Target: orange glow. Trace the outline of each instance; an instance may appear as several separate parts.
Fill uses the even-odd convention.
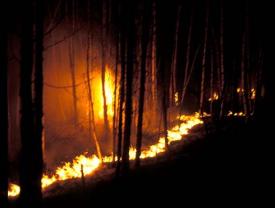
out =
[[[94,154],[88,157],[87,152],[83,154],[78,156],[71,162],[67,162],[63,165],[59,167],[55,170],[54,174],[50,175],[44,174],[42,178],[42,188],[45,189],[54,183],[70,179],[77,178],[82,178],[82,172],[84,176],[89,175],[93,173],[103,165],[101,164],[112,162],[112,155],[103,157],[102,161]],[[177,125],[168,130],[168,143],[170,143],[184,139],[183,136],[187,135],[190,129],[196,125],[203,123],[198,113],[192,115],[184,115],[177,117],[181,121],[180,125]],[[164,137],[160,137],[157,143],[146,148],[142,150],[140,158],[143,159],[147,158],[156,157],[158,154],[166,151],[165,146],[165,141]],[[20,192],[20,187],[14,184],[10,184],[9,197],[16,197]],[[131,147],[129,151],[129,160],[135,160],[136,150],[134,147]]]
[[[209,98],[208,101],[212,101],[220,99],[219,98],[219,97],[218,93],[214,92],[212,96],[212,97]]]
[[[179,105],[179,99],[178,95],[179,95],[177,91],[174,96],[174,100],[176,105]]]
[[[90,82],[90,83],[92,87],[92,91],[94,99],[94,109],[98,118],[102,120],[104,117],[104,109],[103,105],[104,103],[102,89],[102,85],[101,72],[96,72],[92,74],[92,78]],[[114,99],[113,95],[114,89],[114,79],[111,70],[108,66],[106,66],[105,73],[105,92],[106,98],[107,114],[110,120],[114,113],[113,110],[113,105]]]
[[[17,196],[20,192],[20,187],[18,185],[10,183],[8,189],[8,197],[13,197]]]

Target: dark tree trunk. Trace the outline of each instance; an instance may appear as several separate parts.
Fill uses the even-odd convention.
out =
[[[134,50],[135,45],[134,28],[134,7],[133,3],[129,3],[128,8],[128,13],[129,17],[127,21],[127,61],[126,82],[126,95],[125,112],[124,133],[124,137],[122,161],[122,173],[127,173],[129,169],[129,157],[130,141],[131,133],[132,111],[132,94],[133,76],[133,72]]]
[[[177,73],[177,67],[178,49],[178,42],[180,19],[181,9],[181,5],[178,9],[177,14],[176,24],[175,35],[175,42],[174,46],[173,57],[171,69],[170,88],[170,104],[173,105],[177,105],[178,103],[175,98],[177,89],[177,81],[176,77]]]
[[[113,163],[115,164],[116,147],[117,129],[117,94],[118,78],[118,74],[119,56],[119,36],[117,36],[116,43],[116,52],[115,69],[115,84],[114,95],[113,112],[114,112],[113,119],[113,153]]]
[[[221,81],[220,86],[221,84],[220,88],[221,104],[220,108],[219,117],[222,118],[224,113],[224,109],[225,91],[225,85],[224,68],[224,32],[224,22],[223,1],[221,1],[220,12],[220,79]]]
[[[70,39],[69,48],[69,52],[70,68],[72,84],[72,90],[73,108],[73,123],[76,127],[77,126],[78,120],[77,101],[76,86],[75,69],[75,64],[74,55],[75,55],[74,51],[74,47],[73,38]]]
[[[106,45],[105,41],[106,37],[106,12],[107,8],[104,1],[102,1],[102,16],[101,35],[101,65],[101,73],[102,89],[103,103],[104,125],[105,129],[104,130],[104,135],[105,133],[104,139],[107,139],[109,130],[108,113],[107,115],[108,110],[106,97],[105,80],[106,65],[105,60],[105,53]]]
[[[21,42],[21,58],[20,81],[20,87],[21,109],[21,119],[20,123],[21,135],[21,154],[20,177],[20,185],[21,189],[20,196],[20,204],[22,208],[29,207],[33,206],[39,196],[39,192],[40,188],[33,180],[35,176],[35,162],[33,153],[34,149],[35,140],[34,127],[34,118],[32,98],[32,82],[33,60],[33,8],[32,1],[27,1],[24,5],[24,11],[29,15],[23,15],[22,23]]]
[[[44,15],[43,0],[35,0],[36,7],[35,30],[35,70],[34,74],[35,78],[34,87],[34,134],[35,132],[33,151],[34,151],[33,155],[36,159],[34,160],[35,166],[35,171],[33,179],[33,184],[34,182],[36,188],[36,192],[34,196],[35,200],[37,200],[38,205],[40,205],[42,198],[41,180],[43,173],[43,114],[43,45],[44,23]]]
[[[0,95],[1,99],[0,106],[0,165],[1,169],[0,174],[0,201],[1,207],[6,208],[8,207],[8,103],[7,84],[8,74],[7,51],[7,37],[4,19],[4,14],[2,17],[2,8],[1,11],[1,17],[0,15],[1,21],[2,30],[0,33]]]
[[[142,141],[142,131],[143,119],[144,99],[145,92],[146,72],[146,62],[147,48],[149,36],[149,27],[148,22],[151,10],[150,7],[150,2],[146,4],[144,4],[144,10],[143,23],[141,48],[142,52],[141,57],[141,65],[140,80],[139,99],[138,118],[137,131],[136,152],[136,164],[135,162],[136,167],[140,167],[140,160]],[[149,1],[144,1],[147,2]]]
[[[93,103],[93,98],[91,88],[90,68],[90,48],[92,40],[91,33],[91,25],[90,20],[91,16],[90,11],[90,4],[88,4],[88,32],[87,43],[86,62],[87,62],[86,69],[87,85],[88,91],[89,109],[88,117],[89,127],[89,134],[90,138],[93,138],[96,148],[96,151],[99,159],[102,160],[102,156],[100,144],[97,138],[97,136],[95,128],[94,108]]]
[[[122,149],[123,126],[123,108],[125,96],[125,66],[126,68],[125,61],[125,33],[124,28],[125,26],[123,17],[123,15],[125,11],[121,4],[120,9],[120,16],[121,20],[120,24],[121,29],[120,40],[119,39],[120,45],[120,53],[121,65],[120,84],[119,101],[119,105],[118,120],[119,118],[118,125],[118,132],[117,151],[117,158],[116,175],[118,176],[120,172],[121,161]]]
[[[188,77],[190,72],[188,71],[190,70],[189,67],[190,58],[191,42],[192,35],[193,21],[193,10],[192,12],[190,22],[189,28],[188,31],[188,36],[186,52],[185,65],[184,74],[184,78],[182,94],[181,99],[181,104],[183,104],[184,97],[186,93],[185,90],[186,92]]]
[[[69,54],[70,68],[72,84],[72,90],[73,108],[73,123],[75,127],[77,126],[78,122],[78,113],[77,100],[76,81],[76,76],[75,59],[75,55],[74,38],[73,35],[70,39],[69,44]],[[76,10],[75,0],[72,0],[72,24],[73,34],[75,31],[76,13],[75,8]]]
[[[205,32],[204,43],[203,51],[202,62],[201,81],[200,98],[200,114],[203,115],[204,96],[205,92],[204,88],[205,82],[205,77],[206,59],[207,44],[208,38],[208,26],[209,12],[209,8],[207,8],[206,15],[205,23],[205,27],[204,32]],[[206,6],[209,7],[209,5]]]

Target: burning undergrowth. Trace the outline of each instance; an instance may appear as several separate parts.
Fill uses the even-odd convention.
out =
[[[113,156],[111,155],[102,157],[102,161],[94,154],[84,153],[80,155],[75,157],[72,162],[67,162],[60,166],[50,173],[44,173],[41,183],[42,183],[42,188],[45,190],[52,186],[58,186],[66,181],[71,181],[72,179],[83,179],[87,177],[93,175],[100,170],[105,168],[109,164],[113,162]],[[189,134],[189,130],[195,126],[204,122],[200,118],[199,114],[189,115],[183,115],[178,118],[180,124],[176,125],[168,130],[168,142],[170,145],[175,142],[179,141],[185,138]],[[142,150],[140,158],[144,160],[145,159],[155,158],[160,155],[166,152],[165,139],[162,135],[158,140],[158,142],[150,146],[146,147]],[[19,194],[20,190],[19,186],[13,184],[10,189],[9,193],[10,197],[15,197]],[[135,160],[136,153],[136,149],[134,147],[130,147],[129,156],[130,160]],[[116,156],[114,160],[117,160]],[[75,181],[76,184],[78,180]]]

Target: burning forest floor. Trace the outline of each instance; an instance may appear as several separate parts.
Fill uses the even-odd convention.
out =
[[[217,203],[224,200],[231,202],[250,200],[259,193],[258,185],[261,185],[263,182],[258,173],[260,166],[260,156],[255,153],[255,148],[257,144],[259,136],[263,136],[261,132],[262,128],[253,122],[245,122],[244,118],[234,117],[215,125],[206,121],[204,125],[199,125],[193,128],[185,139],[179,142],[171,143],[169,151],[160,154],[156,157],[143,160],[141,168],[137,169],[132,168],[130,172],[127,176],[116,178],[114,168],[108,165],[105,165],[96,171],[93,175],[85,177],[85,181],[78,179],[68,180],[54,184],[44,192],[44,200],[43,204],[45,208],[66,207],[73,207],[85,205],[101,204],[102,206],[110,204],[117,206],[127,206],[130,204],[140,205],[150,202],[156,205],[166,202],[173,203],[184,203],[194,198],[196,203],[201,199]],[[206,133],[205,129],[210,130]]]

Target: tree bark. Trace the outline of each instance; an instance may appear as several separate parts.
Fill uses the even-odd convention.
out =
[[[120,172],[121,162],[122,148],[123,128],[123,114],[125,95],[125,66],[126,68],[125,61],[125,33],[124,29],[125,25],[123,17],[125,14],[125,10],[121,4],[120,6],[120,25],[121,32],[120,37],[120,50],[121,72],[120,76],[119,103],[119,111],[118,120],[119,118],[118,125],[118,132],[117,151],[117,161],[116,172],[116,176],[119,176]]]
[[[69,43],[69,54],[70,68],[72,83],[72,90],[73,108],[73,122],[75,126],[76,127],[78,123],[78,115],[77,100],[76,83],[75,70],[76,72],[75,65],[75,52],[74,43],[74,39],[75,38],[71,37]],[[75,10],[75,0],[73,0],[72,3],[72,20],[73,34],[75,31],[75,17],[76,19]]]
[[[140,166],[140,160],[142,141],[142,131],[143,119],[144,99],[145,92],[146,72],[146,64],[147,48],[149,36],[148,37],[149,31],[148,23],[150,12],[151,12],[150,5],[150,1],[149,4],[144,3],[144,11],[142,31],[141,50],[142,50],[141,59],[141,64],[140,81],[139,98],[138,119],[137,130],[136,151],[136,157],[135,166],[138,167]]]
[[[175,42],[173,56],[172,67],[171,73],[172,71],[171,78],[170,91],[171,93],[170,100],[171,105],[176,105],[177,103],[175,101],[175,94],[177,90],[176,90],[177,88],[176,83],[177,67],[178,48],[178,44],[179,26],[180,22],[181,6],[178,8],[177,15],[176,25],[175,34]]]
[[[223,5],[221,0],[220,11],[220,73],[221,79],[220,77],[221,82],[220,85],[221,83],[220,89],[221,103],[219,117],[222,118],[224,113],[223,114],[224,108],[223,110],[224,106],[225,87],[224,74],[224,34],[224,22]]]
[[[134,5],[130,3],[126,6],[128,6],[128,17],[129,17],[127,21],[127,60],[126,81],[126,95],[125,112],[124,133],[124,137],[122,161],[122,173],[126,175],[129,170],[129,157],[130,141],[131,133],[132,111],[132,95],[133,73],[133,65],[135,41],[134,32]]]
[[[88,91],[89,109],[89,113],[88,117],[89,121],[89,134],[94,140],[98,157],[101,161],[102,159],[102,155],[99,141],[98,141],[95,128],[94,110],[93,103],[93,98],[91,88],[90,69],[90,47],[91,43],[90,18],[90,5],[88,5],[88,28],[89,26],[87,41],[87,45],[86,60],[87,64],[86,71],[87,83]]]
[[[204,43],[203,54],[202,59],[202,63],[201,80],[200,98],[200,111],[201,117],[203,114],[204,96],[205,92],[204,94],[205,77],[206,59],[207,44],[208,38],[208,26],[209,12],[209,8],[207,8],[206,15],[205,23],[205,27],[204,32],[205,32]],[[206,6],[209,7],[209,5]]]
[[[105,32],[106,28],[106,6],[104,1],[102,1],[102,16],[101,35],[101,64],[102,62],[101,69],[102,93],[103,101],[104,119],[105,132],[104,130],[105,137],[108,135],[109,134],[105,134],[108,133],[109,129],[108,114],[107,115],[108,110],[106,98],[105,79],[106,68],[105,57],[105,46],[106,46],[105,42],[106,36]]]
[[[6,208],[8,207],[8,171],[9,167],[8,152],[8,85],[8,61],[7,63],[8,56],[7,51],[8,45],[7,47],[8,38],[4,19],[5,17],[1,8],[0,20],[1,19],[2,30],[0,33],[0,95],[1,99],[0,106],[0,165],[1,169],[0,174],[0,199],[1,207]]]
[[[184,75],[183,89],[181,99],[181,104],[183,104],[183,102],[185,94],[185,89],[187,85],[188,74],[190,73],[189,70],[190,53],[191,47],[192,30],[193,26],[193,11],[191,15],[189,30],[188,31],[188,36],[186,52],[185,64]]]
[[[21,109],[20,131],[21,135],[21,150],[20,179],[20,205],[22,208],[34,206],[35,200],[39,197],[39,193],[40,187],[38,187],[36,183],[33,183],[33,178],[35,178],[35,162],[33,153],[35,144],[34,140],[35,136],[34,131],[34,118],[32,98],[32,85],[33,59],[33,6],[32,1],[27,1],[24,5],[24,11],[29,15],[23,15],[22,19],[21,44],[21,55],[20,78],[20,87]]]
[[[35,70],[34,74],[35,78],[34,87],[34,133],[35,133],[34,142],[35,146],[33,146],[34,155],[36,159],[34,160],[35,164],[35,177],[32,179],[36,186],[36,197],[35,195],[32,197],[36,198],[38,205],[41,206],[42,198],[42,192],[41,181],[43,173],[43,148],[44,144],[43,139],[43,79],[43,54],[44,46],[43,42],[44,28],[44,10],[43,6],[44,0],[35,0],[36,7],[35,30]]]

